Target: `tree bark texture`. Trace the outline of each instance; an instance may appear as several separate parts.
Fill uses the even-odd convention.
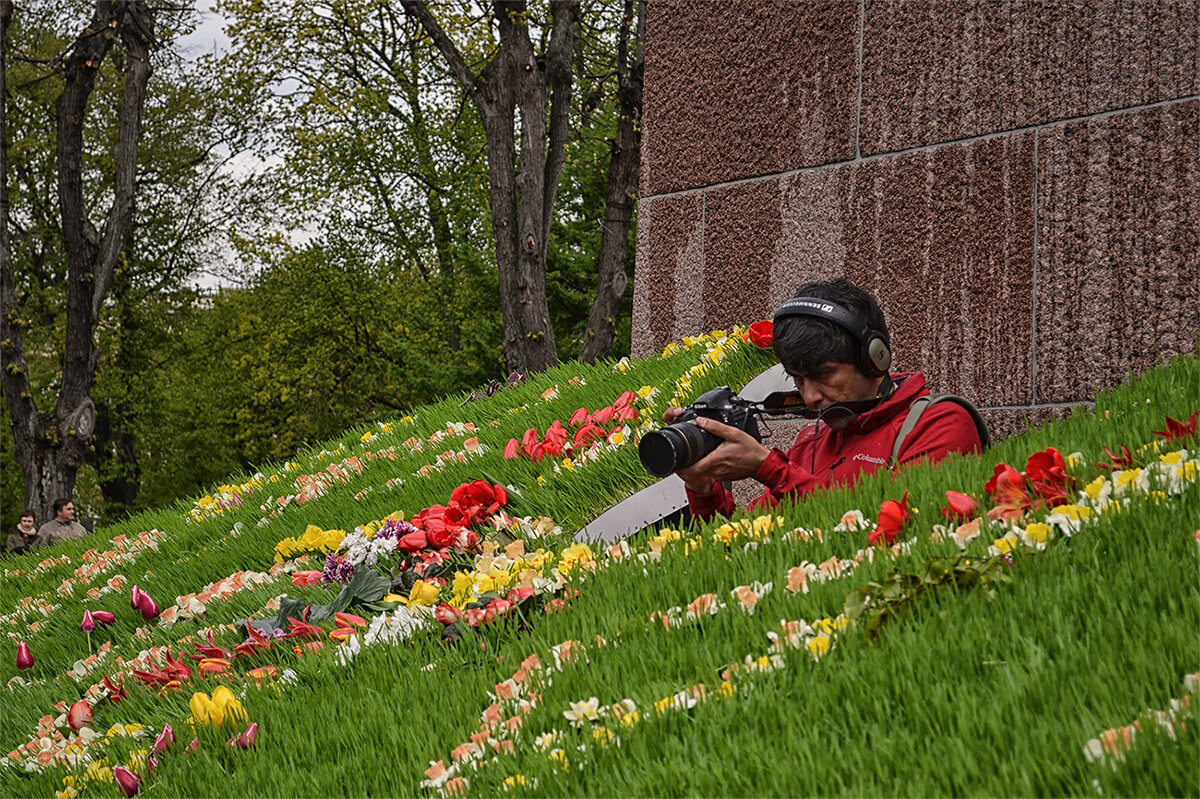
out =
[[[628,283],[628,239],[639,182],[644,52],[645,0],[626,0],[618,50],[618,130],[612,145],[607,175],[607,190],[604,221],[598,260],[598,284],[580,357],[587,364],[609,356]],[[631,26],[634,30],[632,44],[629,37]]]
[[[6,244],[0,269],[4,309],[0,345],[3,356],[3,385],[12,420],[16,455],[25,479],[25,506],[39,512],[39,519],[49,519],[51,505],[56,497],[70,497],[95,424],[95,409],[90,397],[99,353],[95,338],[98,317],[115,270],[131,236],[135,201],[137,152],[141,129],[141,116],[151,69],[149,55],[154,39],[154,13],[144,1],[98,0],[92,20],[77,38],[63,60],[64,88],[58,100],[56,158],[61,225],[68,266],[66,329],[61,386],[53,413],[40,415],[33,400],[25,360],[11,254]],[[83,171],[83,130],[88,101],[105,58],[118,41],[125,55],[123,96],[118,113],[111,205],[100,231],[91,220],[84,198]],[[7,244],[7,206],[5,202],[5,240]]]
[[[492,3],[491,10],[499,29],[499,49],[477,76],[466,63],[460,52],[422,1],[403,0],[404,10],[420,25],[444,57],[481,118],[487,142],[490,205],[496,250],[505,357],[510,367],[525,371],[541,371],[558,362],[546,291],[546,263],[550,225],[565,154],[573,79],[571,65],[580,13],[578,0],[554,0],[550,40],[544,55],[536,54],[529,32],[526,0]]]

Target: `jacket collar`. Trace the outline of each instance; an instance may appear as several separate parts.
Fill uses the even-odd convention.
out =
[[[880,402],[878,406],[859,415],[846,429],[845,433],[860,434],[873,430],[891,422],[897,415],[906,412],[912,401],[926,392],[926,381],[922,373],[918,372],[891,374],[891,378],[896,384],[896,388],[890,396]]]

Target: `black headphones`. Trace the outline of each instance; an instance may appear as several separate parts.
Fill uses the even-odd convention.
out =
[[[855,314],[843,306],[824,299],[812,297],[796,297],[785,302],[775,312],[773,324],[778,324],[781,319],[793,317],[815,317],[834,323],[851,333],[859,344],[856,367],[865,375],[875,377],[886,375],[893,359],[887,336],[880,331],[872,329]]]

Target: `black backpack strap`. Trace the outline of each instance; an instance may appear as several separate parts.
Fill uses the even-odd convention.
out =
[[[990,446],[990,437],[985,423],[978,409],[968,400],[960,396],[951,394],[933,394],[916,398],[909,406],[909,411],[895,439],[888,465],[888,469],[895,469],[905,440],[915,427],[923,414],[930,406],[947,401],[958,404],[967,410],[975,424],[983,450]]]

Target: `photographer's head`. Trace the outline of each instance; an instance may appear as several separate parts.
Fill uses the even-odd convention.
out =
[[[880,387],[891,363],[891,357],[886,322],[874,298],[844,278],[835,281],[811,283],[801,286],[795,298],[784,303],[776,312],[773,328],[774,349],[785,369],[793,378],[806,405],[813,410],[851,403],[869,403],[879,397]],[[846,427],[862,409],[853,407],[845,413],[822,417],[829,426],[838,429]]]

